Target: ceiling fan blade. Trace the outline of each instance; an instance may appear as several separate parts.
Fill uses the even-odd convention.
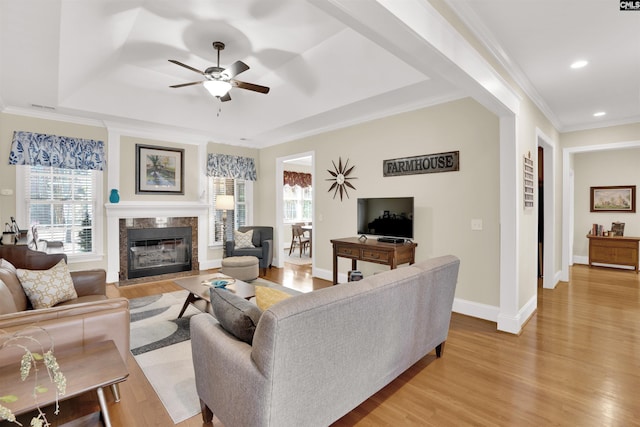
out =
[[[185,64],[176,60],[169,59],[168,61],[175,64],[188,69],[202,75],[204,75],[204,72]]]
[[[241,61],[237,61],[234,63],[229,67],[224,70],[221,74],[221,76],[226,77],[224,78],[230,79],[243,72],[249,69],[250,67],[243,62]]]
[[[221,97],[219,97],[220,101],[223,102],[230,101],[231,99],[229,92],[226,93],[226,94]]]
[[[204,81],[200,81],[196,82],[193,82],[181,84],[173,85],[172,85],[168,87],[175,88],[179,88],[187,86],[202,84],[203,82]]]
[[[250,83],[235,80],[231,80],[230,83],[235,87],[254,91],[266,94],[267,93],[269,93],[270,88],[265,86],[262,86]]]

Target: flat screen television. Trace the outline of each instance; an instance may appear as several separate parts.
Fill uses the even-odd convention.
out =
[[[413,239],[414,197],[387,197],[385,198],[358,198],[357,203],[357,231],[359,235],[367,235]]]

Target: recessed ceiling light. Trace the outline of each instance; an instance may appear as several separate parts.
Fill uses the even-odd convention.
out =
[[[573,69],[577,69],[585,67],[588,63],[588,61],[584,60],[577,60],[571,64],[571,68]]]
[[[595,117],[601,117],[607,114],[605,113],[607,112],[601,111],[599,112],[597,112],[592,115]]]

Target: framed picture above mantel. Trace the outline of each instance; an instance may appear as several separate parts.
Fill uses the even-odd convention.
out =
[[[160,147],[146,145],[136,144],[136,194],[184,194],[184,150],[180,149]]]
[[[625,186],[608,186],[590,187],[590,212],[623,212],[636,213],[636,185],[627,185]]]

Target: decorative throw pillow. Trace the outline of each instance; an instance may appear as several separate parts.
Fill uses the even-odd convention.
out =
[[[253,336],[260,317],[262,313],[257,306],[225,289],[215,288],[210,288],[210,295],[211,303],[214,315],[223,328],[238,339],[252,345]]]
[[[252,242],[253,234],[253,230],[250,230],[244,233],[236,230],[234,230],[235,249],[249,248],[253,248],[255,247]]]
[[[288,298],[293,296],[289,294],[280,290],[263,286],[255,286],[256,300],[256,304],[262,311],[266,310],[274,304]]]
[[[48,270],[28,270],[17,268],[17,275],[26,294],[34,309],[48,308],[62,302],[77,298],[77,294],[67,265],[65,261],[61,260],[60,262]]]

